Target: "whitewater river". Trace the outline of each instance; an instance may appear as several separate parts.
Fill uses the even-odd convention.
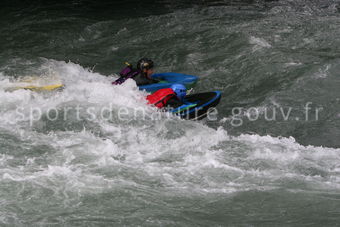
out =
[[[264,1],[201,1],[190,3],[163,0],[142,2],[109,3],[74,0],[47,4],[16,1],[0,4],[0,226],[242,226],[338,226],[340,220],[340,2],[327,0]],[[214,119],[199,121],[184,120],[158,112],[146,104],[144,97],[148,94],[138,89],[132,80],[120,86],[111,85],[125,60],[134,63],[143,56],[154,59],[157,72],[178,72],[200,76],[194,92],[220,90],[223,94]],[[64,83],[65,89],[53,92],[38,92],[11,89],[28,76],[50,83]],[[123,119],[118,115],[122,109],[127,111]]]

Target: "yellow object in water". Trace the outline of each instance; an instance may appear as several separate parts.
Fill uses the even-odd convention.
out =
[[[54,85],[38,86],[31,85],[25,86],[18,86],[13,88],[13,90],[23,89],[35,91],[51,91],[62,88],[65,85],[61,84],[54,84]]]

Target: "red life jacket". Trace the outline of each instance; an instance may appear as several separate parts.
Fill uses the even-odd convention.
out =
[[[159,108],[162,108],[166,106],[168,100],[169,100],[174,97],[177,97],[174,91],[170,88],[163,88],[165,89],[161,89],[152,94],[147,96],[146,99],[148,100],[148,104],[152,104]]]

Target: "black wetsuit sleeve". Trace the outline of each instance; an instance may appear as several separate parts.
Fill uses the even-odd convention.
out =
[[[160,82],[158,80],[146,78],[147,77],[142,77],[141,75],[137,75],[137,76],[133,78],[136,82],[137,86],[147,85],[156,83]]]
[[[173,109],[177,108],[182,105],[184,104],[184,103],[180,101],[177,97],[172,97],[174,98],[169,99],[166,104],[166,107],[169,108],[173,108]]]

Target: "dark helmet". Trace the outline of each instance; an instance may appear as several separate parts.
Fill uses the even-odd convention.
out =
[[[154,67],[154,63],[151,59],[145,58],[140,59],[137,63],[137,69],[142,70],[147,69],[147,70],[152,68]]]

